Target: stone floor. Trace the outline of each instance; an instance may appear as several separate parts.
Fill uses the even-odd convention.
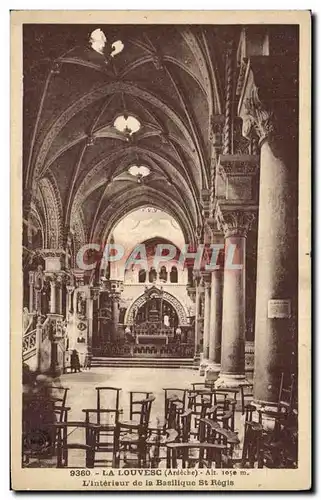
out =
[[[152,408],[151,421],[155,424],[157,417],[163,418],[164,414],[164,393],[163,388],[191,388],[191,383],[196,382],[204,382],[204,377],[200,376],[197,370],[181,369],[171,369],[129,368],[94,368],[80,373],[64,374],[55,383],[69,388],[66,405],[71,408],[68,417],[68,421],[83,421],[85,416],[82,410],[86,408],[96,408],[96,392],[95,387],[103,386],[116,387],[121,388],[120,405],[124,412],[123,416],[124,420],[129,418],[129,391],[137,391],[152,392],[155,397]],[[240,411],[239,400],[238,402],[235,423],[242,444],[243,436],[243,418]],[[84,436],[82,436],[83,430],[77,428],[73,433],[73,441],[83,441]],[[77,463],[70,463],[69,466],[78,467],[83,466],[79,461],[79,455],[77,454]]]

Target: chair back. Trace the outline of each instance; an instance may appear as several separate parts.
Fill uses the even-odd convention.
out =
[[[69,389],[69,388],[53,386],[48,386],[48,389],[50,397],[54,400],[55,404],[55,406],[60,406],[65,407],[66,405],[67,396]]]
[[[188,443],[167,443],[167,468],[194,468],[198,465],[198,468],[222,468],[222,453],[227,449],[224,445],[205,443],[186,442]]]
[[[165,414],[164,412],[165,421],[168,421],[170,410],[171,403],[174,401],[181,404],[181,410],[183,413],[186,407],[186,398],[188,390],[187,389],[175,388],[163,388],[164,392],[164,406]]]
[[[121,388],[111,387],[96,387],[97,395],[97,410],[104,409],[112,409],[118,411],[119,409]]]
[[[285,379],[285,374],[283,371],[281,375],[281,380],[280,384],[278,402],[278,411],[281,411],[284,407],[289,413],[292,409],[293,405],[294,390],[295,384],[295,375],[291,374],[289,382],[287,386]]]
[[[241,395],[241,402],[242,410],[242,414],[243,416],[246,411],[246,406],[250,404],[246,402],[246,398],[253,398],[253,384],[249,384],[249,385],[242,386],[240,387]]]
[[[89,423],[81,421],[72,421],[68,422],[61,422],[54,424],[53,428],[57,431],[57,468],[68,467],[69,458],[68,453],[71,449],[83,450],[85,453],[85,464],[86,468],[93,468],[95,461],[95,448],[97,440],[97,436],[99,431],[99,425]],[[78,432],[77,434],[77,442],[70,442],[68,438],[73,435],[73,430],[83,428],[85,437],[84,442],[80,442]]]
[[[180,417],[181,417],[181,438],[182,442],[187,442],[190,440],[191,426],[192,415],[192,411],[191,409],[187,409]]]
[[[152,404],[155,399],[155,398],[152,394],[145,399],[141,401],[140,420],[140,425],[144,430],[147,429],[149,424],[152,405]]]
[[[132,420],[140,420],[141,414],[141,407],[142,401],[143,401],[149,398],[153,394],[150,392],[134,391],[130,391],[130,398],[129,419]]]

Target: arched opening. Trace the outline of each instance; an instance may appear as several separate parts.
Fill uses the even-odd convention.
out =
[[[156,281],[157,275],[156,271],[154,267],[151,267],[149,271],[149,283],[154,283]]]
[[[178,271],[176,266],[174,266],[171,268],[170,275],[170,282],[173,283],[178,283]]]
[[[146,273],[145,269],[141,269],[140,271],[139,269],[138,275],[138,279],[139,283],[145,283],[146,279]]]

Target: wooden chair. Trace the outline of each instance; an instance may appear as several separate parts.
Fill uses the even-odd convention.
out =
[[[129,395],[130,395],[129,419],[129,421],[140,419],[141,406],[142,400],[149,398],[153,394],[150,392],[134,391],[130,391]]]
[[[188,390],[187,389],[173,388],[163,388],[164,392],[164,414],[165,422],[168,422],[170,414],[171,406],[172,403],[175,402],[177,409],[178,414],[182,414],[185,410],[186,406],[186,398]]]
[[[209,415],[210,412],[216,412],[218,408],[216,404],[216,394],[215,390],[211,390],[207,388],[202,388],[194,391],[190,391],[188,395],[188,399],[189,401],[188,406],[192,411],[193,415],[192,420],[192,429],[190,433],[194,438],[199,439],[199,419],[204,418]]]
[[[165,448],[168,443],[176,442],[178,438],[178,432],[174,429],[167,429],[163,427],[158,426],[156,430],[153,428],[149,428],[148,431],[149,435],[146,441],[147,451],[148,457],[148,461],[150,468],[158,468],[161,462],[166,459],[166,455],[162,455],[161,451]]]
[[[291,374],[290,378],[290,382],[287,386],[285,383],[285,376],[282,372],[280,383],[278,401],[275,410],[271,410],[264,407],[258,409],[259,417],[259,421],[261,424],[265,416],[274,421],[273,438],[276,442],[278,439],[282,426],[286,425],[286,421],[292,413],[294,396],[295,380],[294,374]]]
[[[208,443],[201,443],[189,442],[187,443],[171,443],[167,444],[167,468],[175,468],[173,469],[182,468],[194,468],[198,465],[199,468],[222,468],[222,454],[225,449],[224,445]]]
[[[54,452],[56,437],[56,432],[53,426],[57,421],[63,421],[67,419],[67,413],[70,408],[62,407],[56,408],[54,400],[49,398],[47,394],[23,394],[22,419],[23,465],[28,465],[30,458],[40,458],[43,456],[52,456]],[[37,447],[37,444],[33,445],[33,441],[37,440],[37,435],[41,441],[45,441]]]
[[[123,460],[126,465],[134,462],[136,467],[145,467],[147,462],[147,455],[146,457],[147,447],[148,429],[152,404],[155,399],[154,395],[140,401],[140,410],[135,412],[140,415],[139,420],[120,421],[116,424],[114,443],[113,466],[120,467],[121,455],[123,452]],[[138,406],[138,400],[134,403]]]
[[[57,468],[61,468],[68,467],[69,459],[69,450],[83,450],[85,453],[85,468],[93,468],[95,464],[95,446],[100,426],[96,424],[92,424],[85,422],[71,421],[69,422],[60,422],[53,425],[54,428],[57,432],[58,437],[57,440]],[[68,437],[75,435],[71,431],[80,428],[84,429],[85,433],[85,442],[69,442]],[[77,464],[77,468],[81,467]]]
[[[249,405],[251,405],[252,404],[248,402],[247,403],[246,398],[253,398],[253,384],[248,384],[250,385],[244,385],[240,386],[241,396],[241,401],[242,415],[244,415],[246,410],[246,406]]]
[[[70,389],[69,388],[53,386],[47,386],[50,396],[51,399],[55,401],[55,405],[56,407],[63,406],[61,407],[66,407],[66,403],[68,392]]]
[[[200,442],[209,442],[224,445],[225,449],[223,455],[222,454],[223,459],[224,467],[231,468],[233,467],[235,462],[234,451],[235,447],[239,446],[240,442],[238,435],[238,433],[227,428],[222,427],[219,422],[211,419],[206,418],[200,420]]]
[[[182,430],[181,435],[181,442],[189,442],[190,440],[191,435],[191,431],[192,415],[193,413],[191,409],[188,409],[180,416],[181,420],[181,426]]]
[[[109,464],[113,461],[115,429],[120,419],[120,415],[122,414],[122,410],[110,409],[85,409],[81,410],[85,413],[85,422],[88,424],[95,424],[99,426],[96,436],[95,449],[95,465],[100,465]],[[98,454],[104,453],[104,459],[96,458]],[[108,459],[108,454],[112,456]]]
[[[120,393],[122,389],[114,387],[96,387],[97,395],[97,409],[110,409],[119,410],[120,398]]]

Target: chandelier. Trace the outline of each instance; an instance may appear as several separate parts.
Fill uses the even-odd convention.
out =
[[[121,40],[117,40],[110,44],[109,45],[109,49],[106,48],[107,44],[107,39],[105,34],[102,30],[98,28],[93,31],[90,36],[89,43],[92,49],[98,53],[102,55],[107,58],[114,57],[118,54],[123,51],[124,45]]]
[[[114,127],[120,132],[124,134],[129,137],[130,137],[136,132],[140,130],[141,126],[140,122],[133,116],[124,114],[117,117],[114,122]]]
[[[150,169],[147,167],[143,165],[133,165],[128,168],[128,172],[133,176],[137,178],[137,182],[140,183],[141,183],[143,178],[148,176],[150,173]]]

